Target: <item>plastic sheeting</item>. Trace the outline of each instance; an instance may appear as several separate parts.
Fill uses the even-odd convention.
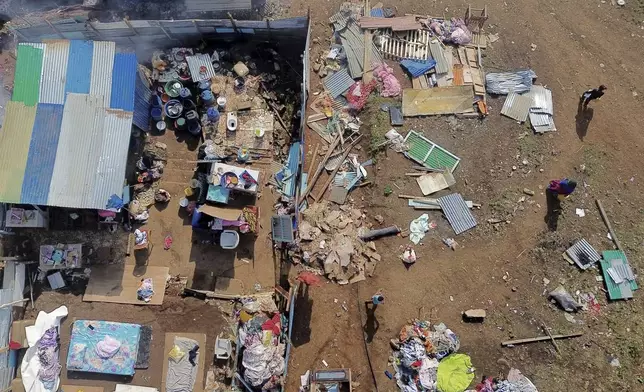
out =
[[[530,68],[525,70],[519,70],[511,72],[493,73],[486,73],[486,89],[489,94],[506,95],[511,92],[520,93],[529,92],[532,86],[532,81],[538,76]]]
[[[38,343],[48,329],[56,326],[59,330],[62,319],[67,316],[68,310],[66,306],[62,306],[49,313],[43,311],[39,312],[34,325],[26,328],[26,335],[29,348],[27,350],[21,364],[21,369],[23,384],[26,392],[50,392],[43,384],[38,375],[41,368],[41,364],[38,355]],[[60,382],[60,377],[55,381],[54,390],[58,390]]]

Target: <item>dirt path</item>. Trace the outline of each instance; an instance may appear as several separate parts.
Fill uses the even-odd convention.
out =
[[[634,115],[641,111],[642,52],[636,49],[643,39],[640,27],[624,21],[626,13],[602,2],[521,2],[488,4],[490,18],[487,32],[499,33],[501,39],[485,51],[484,68],[489,71],[531,67],[538,74],[538,81],[553,89],[557,133],[539,136],[499,115],[503,100],[490,100],[491,115],[481,124],[474,120],[458,120],[455,125],[445,117],[406,121],[403,131],[414,128],[463,159],[456,173],[456,191],[484,205],[475,215],[480,225],[472,232],[456,237],[461,246],[455,252],[445,249],[440,239],[453,233],[440,213],[429,213],[439,227],[428,234],[423,245],[416,248],[420,260],[407,271],[398,258],[407,238],[380,239],[376,245],[384,260],[376,267],[376,276],[361,283],[359,300],[364,300],[381,287],[388,300],[378,311],[379,328],[369,348],[380,391],[397,391],[395,384],[383,375],[390,352],[389,341],[409,318],[436,315],[432,321],[443,321],[461,337],[461,351],[472,355],[477,377],[507,372],[506,363],[521,369],[542,391],[638,389],[644,370],[641,364],[642,334],[639,315],[644,309],[637,298],[629,303],[607,303],[593,272],[581,273],[561,260],[561,252],[574,240],[584,238],[602,249],[613,249],[593,201],[601,197],[634,267],[641,266],[642,200],[639,173],[643,160],[639,151],[644,140]],[[328,285],[310,290],[310,327],[306,328],[308,309],[298,313],[298,329],[310,330],[311,342],[295,346],[290,369],[289,390],[295,390],[305,370],[324,367],[320,359],[353,369],[364,391],[373,389],[362,343],[362,327],[354,315],[335,316],[338,306],[333,300],[354,302],[357,289]],[[350,194],[368,216],[383,215],[386,224],[405,226],[419,215],[396,197],[383,197],[383,187],[394,182],[404,190],[415,189],[416,185],[401,175],[412,164],[403,157],[391,152],[379,157],[373,187]],[[600,298],[602,310],[596,318],[586,312],[574,317],[581,323],[572,325],[543,295],[546,289],[553,289],[561,282],[571,291],[592,292]],[[557,233],[546,232],[544,187],[550,179],[567,176],[577,178],[582,185],[566,205]],[[542,336],[541,321],[560,333],[583,331],[583,338],[561,342],[562,357],[555,357],[553,347],[545,343],[502,350],[498,342],[508,338]],[[576,122],[578,93],[602,83],[610,87],[605,98],[593,104],[593,115],[583,141]],[[327,47],[328,17],[339,9],[339,0],[322,4],[310,3],[313,22],[312,38],[319,37],[320,45],[312,45],[313,56]],[[428,5],[405,1],[396,3],[399,13],[444,14],[461,13],[467,3],[434,2]],[[460,311],[478,307],[489,310],[485,324],[462,324]],[[511,221],[494,227],[485,220],[500,217]],[[620,359],[621,368],[611,367],[607,358],[614,355]],[[331,336],[352,342],[334,347]],[[585,219],[574,214],[575,207],[587,209]],[[292,14],[302,10],[305,3],[294,1]],[[536,191],[534,198],[522,194],[523,187]],[[320,88],[314,77],[311,87],[314,92]],[[544,278],[552,282],[544,289]],[[346,324],[345,316],[355,321]]]

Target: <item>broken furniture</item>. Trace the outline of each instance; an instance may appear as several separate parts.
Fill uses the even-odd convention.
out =
[[[6,216],[6,228],[48,228],[49,222],[48,213],[37,207],[34,209],[30,209],[17,207],[13,207],[8,209]]]
[[[49,270],[75,268],[80,268],[82,264],[82,244],[59,244],[55,245],[42,245],[40,248],[39,265],[42,270]]]
[[[213,163],[210,174],[208,179],[209,185],[207,200],[227,204],[230,192],[235,191],[243,192],[251,194],[257,194],[259,186],[259,171],[221,163]]]
[[[480,32],[483,28],[485,24],[488,19],[487,5],[485,5],[483,9],[476,8],[472,8],[469,4],[465,14],[464,21],[466,25],[471,32]]]

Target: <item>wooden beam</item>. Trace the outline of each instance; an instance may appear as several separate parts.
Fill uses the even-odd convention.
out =
[[[324,169],[324,165],[328,160],[334,151],[340,140],[339,136],[337,136],[329,147],[328,151],[318,167],[313,177],[308,179],[308,183],[307,188],[301,197],[301,200],[305,200],[312,190],[319,177],[321,173]]]
[[[326,190],[330,184],[333,180],[337,172],[342,165],[342,163],[347,157],[355,145],[357,145],[363,135],[359,135],[356,139],[346,150],[342,156],[339,163],[329,176],[327,180],[322,188],[317,194],[316,200],[319,200],[324,194]]]
[[[596,203],[600,211],[600,213],[605,224],[608,229],[613,241],[618,249],[621,251],[623,251],[621,244],[616,235],[609,220],[601,202],[599,199],[596,199]]]
[[[561,335],[556,335],[544,336],[532,338],[521,339],[506,341],[502,342],[501,345],[504,346],[516,345],[521,344],[537,342],[546,341],[553,339],[566,339],[571,338],[578,337],[583,335],[583,333],[573,333],[575,334]]]

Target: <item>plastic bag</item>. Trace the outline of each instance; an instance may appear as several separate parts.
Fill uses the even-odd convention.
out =
[[[168,354],[168,357],[176,362],[178,362],[187,354],[183,351],[182,351],[180,347],[176,345],[175,344]]]
[[[560,285],[554,290],[549,293],[548,297],[555,300],[559,305],[563,309],[568,312],[576,312],[582,308],[582,305],[575,301],[573,297],[568,293],[562,285]]]

